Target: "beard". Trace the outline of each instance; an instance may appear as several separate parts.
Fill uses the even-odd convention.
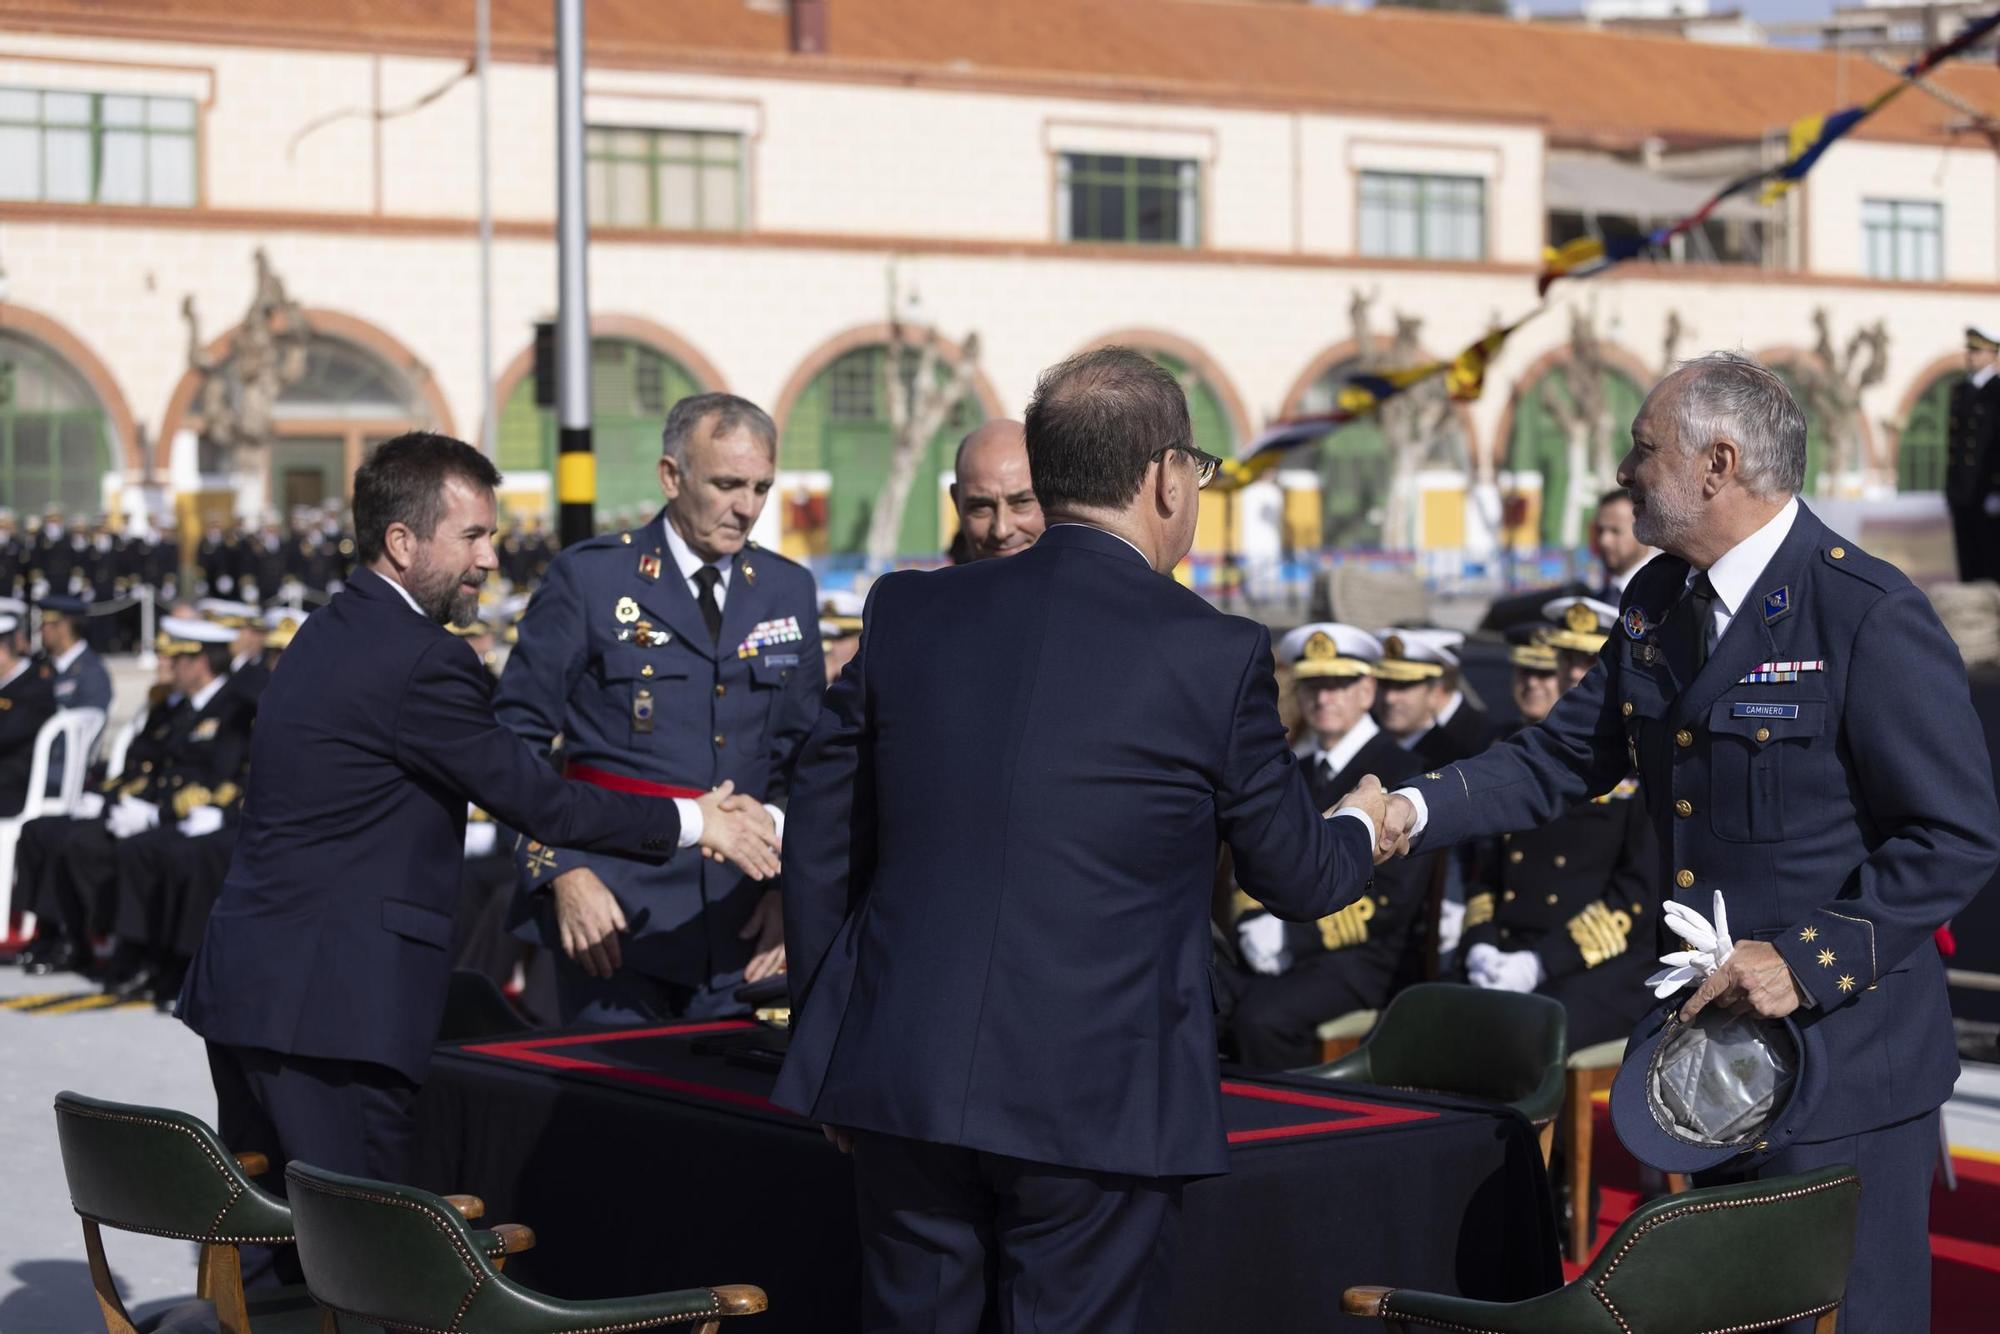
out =
[[[405,581],[408,591],[428,616],[439,624],[463,623],[469,621],[478,608],[478,589],[485,582],[486,571],[476,568],[454,571],[435,566],[426,561],[413,566]],[[469,591],[463,585],[473,586]]]
[[[1632,493],[1635,503],[1633,531],[1635,539],[1648,546],[1675,553],[1684,548],[1684,539],[1689,536],[1700,521],[1701,511],[1698,490],[1693,486],[1681,487],[1678,483],[1669,487]]]

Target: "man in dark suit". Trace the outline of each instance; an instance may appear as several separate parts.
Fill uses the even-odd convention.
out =
[[[2000,579],[2000,338],[1977,327],[1967,327],[1965,347],[1967,378],[1952,387],[1948,417],[1945,492],[1962,582]]]
[[[1180,382],[1129,348],[1086,352],[1043,375],[1025,420],[1034,483],[1051,526],[1027,552],[932,573],[889,574],[872,588],[860,652],[834,688],[799,760],[790,809],[785,903],[796,1023],[774,1098],[853,1146],[864,1248],[863,1327],[870,1331],[941,1330],[1158,1331],[1172,1290],[1181,1182],[1226,1169],[1209,973],[1209,898],[1219,844],[1232,846],[1239,882],[1289,918],[1316,919],[1363,892],[1370,873],[1368,810],[1322,820],[1278,718],[1268,632],[1217,610],[1167,576],[1192,543],[1199,489],[1217,462],[1196,450]]]
[[[535,837],[657,861],[698,840],[706,852],[740,858],[751,875],[775,873],[776,862],[760,810],[724,807],[727,789],[677,804],[565,782],[493,717],[491,677],[472,651],[443,625],[468,614],[495,559],[492,543],[497,472],[477,449],[447,437],[415,432],[382,444],[355,474],[356,527],[366,567],[345,591],[307,620],[260,701],[252,750],[252,780],[230,868],[181,996],[180,1016],[207,1040],[224,1142],[372,1178],[403,1177],[412,1106],[443,1011],[468,799]]]
[[[1541,723],[1471,759],[1429,772],[1391,797],[1386,839],[1426,848],[1538,826],[1637,772],[1674,898],[1708,917],[1714,890],[1723,892],[1735,948],[1680,1009],[1684,1021],[1715,1000],[1799,1024],[1815,1076],[1795,1138],[1747,1173],[1766,1177],[1852,1163],[1864,1187],[1840,1327],[1846,1334],[1928,1329],[1928,1189],[1939,1146],[1938,1112],[1960,1072],[1942,965],[1932,936],[2000,867],[2000,811],[1960,657],[1924,595],[1899,571],[1834,534],[1796,498],[1806,470],[1806,418],[1780,379],[1747,358],[1718,352],[1681,367],[1652,390],[1637,416],[1619,478],[1633,491],[1639,538],[1664,550],[1627,588],[1619,629],[1592,670]]]
[[[1268,913],[1239,888],[1234,897],[1238,961],[1217,974],[1227,1030],[1240,1063],[1259,1068],[1293,1069],[1318,1060],[1320,1024],[1356,1010],[1378,1009],[1388,1001],[1414,930],[1427,913],[1436,859],[1419,856],[1379,869],[1368,894],[1314,923],[1288,923]],[[1362,629],[1338,623],[1314,623],[1294,629],[1279,642],[1278,659],[1291,670],[1308,734],[1293,748],[1309,777],[1315,807],[1326,810],[1370,774],[1387,784],[1419,772],[1423,761],[1384,733],[1371,715],[1382,642]]]
[[[25,626],[21,614],[12,610],[0,610],[0,816],[19,814],[26,802],[36,739],[43,724],[56,712],[56,705],[50,681],[29,656]],[[11,874],[12,868],[0,868],[0,874]]]

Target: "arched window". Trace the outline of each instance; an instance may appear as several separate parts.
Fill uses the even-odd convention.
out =
[[[1513,422],[1507,447],[1508,468],[1515,473],[1539,473],[1542,478],[1540,536],[1544,546],[1565,546],[1565,519],[1568,506],[1578,506],[1579,522],[1569,530],[1570,537],[1579,534],[1597,495],[1616,486],[1615,468],[1631,447],[1630,428],[1645,392],[1627,372],[1607,367],[1604,395],[1610,431],[1604,475],[1591,478],[1591,494],[1570,495],[1570,441],[1560,416],[1544,396],[1544,390],[1561,405],[1574,406],[1567,363],[1557,363],[1535,379],[1516,385]]]
[[[429,409],[407,375],[370,350],[332,335],[315,333],[309,346],[303,377],[282,390],[273,409],[274,433],[268,454],[266,491],[271,508],[280,513],[346,496],[353,473],[372,446],[403,432],[431,425]],[[222,459],[204,458],[203,472],[222,471]]]
[[[1913,404],[1900,433],[1897,463],[1897,488],[1899,492],[1942,492],[1948,449],[1948,427],[1950,400],[1954,387],[1964,379],[1963,372],[1954,370],[1938,375],[1926,386]]]
[[[60,358],[40,344],[10,333],[0,333],[0,497],[25,516],[56,506],[71,515],[94,514],[102,507],[103,476],[113,463],[106,411],[80,375]]]
[[[1140,351],[1179,379],[1187,396],[1195,443],[1198,448],[1222,458],[1233,457],[1239,443],[1228,410],[1220,393],[1200,372],[1183,360],[1169,353],[1141,346]]]
[[[663,503],[658,476],[662,429],[668,409],[678,400],[707,390],[679,360],[646,344],[623,338],[601,337],[592,339],[592,445],[596,457],[597,513],[620,527],[643,522]],[[496,444],[499,465],[503,471],[546,471],[553,467],[557,436],[554,410],[535,406],[533,379],[525,375],[513,388],[500,414]]]
[[[891,349],[884,343],[850,350],[824,367],[798,396],[784,424],[780,450],[780,469],[790,472],[825,472],[831,481],[826,500],[826,549],[833,554],[863,553],[874,506],[887,479],[892,445],[884,365]],[[956,404],[927,446],[905,504],[898,543],[899,555],[938,555],[947,539],[941,519],[940,474],[949,471],[958,441],[986,417],[977,395],[970,392]],[[902,375],[913,378],[917,370],[918,351],[905,349]],[[952,370],[941,363],[937,368],[938,384],[948,384]]]

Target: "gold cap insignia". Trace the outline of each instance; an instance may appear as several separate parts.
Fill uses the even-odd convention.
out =
[[[1332,637],[1322,631],[1316,632],[1307,639],[1303,649],[1303,656],[1309,660],[1322,661],[1338,657],[1338,649]]]
[[[1390,635],[1383,641],[1384,653],[1386,657],[1401,658],[1405,656],[1405,643],[1399,635]]]
[[[1599,628],[1598,618],[1595,612],[1583,602],[1572,603],[1565,613],[1565,625],[1568,630],[1580,634],[1597,632]]]

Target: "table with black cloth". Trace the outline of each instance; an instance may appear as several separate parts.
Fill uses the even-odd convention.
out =
[[[723,1283],[757,1283],[770,1295],[770,1312],[752,1322],[759,1331],[839,1332],[857,1327],[859,1253],[849,1163],[813,1127],[767,1102],[783,1033],[741,1019],[630,1030],[541,1031],[509,1039],[439,1047],[419,1103],[419,1184],[433,1191],[475,1193],[487,1203],[486,1221],[531,1225],[539,1244],[510,1263],[508,1273],[551,1294],[582,1299]],[[1560,1284],[1556,1230],[1535,1132],[1506,1108],[1426,1094],[1230,1072],[1223,1082],[1232,1171],[1189,1184],[1172,1331],[1256,1330],[1263,1334],[1375,1325],[1338,1315],[1341,1291],[1353,1283],[1412,1287],[1497,1300],[1520,1300]]]

